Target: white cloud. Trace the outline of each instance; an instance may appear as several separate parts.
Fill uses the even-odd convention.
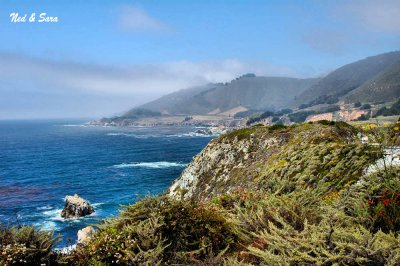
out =
[[[298,76],[297,72],[290,67],[271,64],[264,62],[249,62],[233,59],[200,62],[182,61],[148,65],[133,65],[121,67],[46,60],[19,55],[0,53],[0,95],[0,116],[9,116],[13,112],[22,118],[28,114],[30,118],[38,113],[56,116],[105,116],[126,110],[132,107],[177,90],[213,82],[227,82],[242,74],[251,72],[258,75],[279,76]]]
[[[164,23],[155,18],[151,17],[145,10],[139,7],[131,6],[123,6],[120,11],[119,21],[119,25],[123,30],[128,31],[138,32],[145,31],[165,31],[170,28]]]
[[[36,84],[43,89],[50,87],[54,90],[65,89],[110,95],[120,94],[124,95],[151,94],[165,94],[180,89],[212,82],[224,82],[229,81],[244,73],[251,72],[261,75],[288,76],[297,76],[296,71],[289,67],[275,65],[263,62],[248,62],[235,59],[229,59],[217,61],[207,61],[201,62],[181,61],[158,64],[138,65],[131,65],[122,67],[52,61],[10,54],[0,54],[0,80],[9,82],[25,80],[32,84]]]

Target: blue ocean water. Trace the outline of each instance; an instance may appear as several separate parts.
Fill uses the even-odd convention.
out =
[[[53,230],[62,235],[61,248],[76,240],[77,231],[87,225],[97,223],[102,219],[117,215],[121,205],[132,203],[142,195],[162,193],[181,172],[186,164],[210,141],[211,137],[194,134],[195,128],[187,127],[146,127],[124,128],[82,126],[83,121],[49,121],[38,120],[34,121],[0,121],[0,222],[11,225],[27,224],[40,226],[44,229]],[[92,215],[80,219],[64,220],[59,216],[64,204],[64,197],[77,193],[94,205],[96,212]]]

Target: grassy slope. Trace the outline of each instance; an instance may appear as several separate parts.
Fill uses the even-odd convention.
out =
[[[348,102],[358,102],[356,101],[365,102],[371,102],[390,101],[393,99],[397,99],[400,95],[400,63],[398,63],[393,66],[388,71],[384,72],[350,93],[344,97],[344,100]]]
[[[353,182],[360,177],[365,166],[374,160],[375,155],[371,147],[363,145],[355,136],[356,129],[347,124],[338,122],[333,125],[311,124],[304,124],[287,127],[276,126],[272,127],[265,127],[259,126],[237,130],[212,141],[194,160],[199,165],[203,165],[202,169],[210,169],[199,173],[199,180],[195,188],[189,196],[193,199],[198,201],[212,198],[238,189],[265,190],[276,190],[275,183],[279,185],[284,181],[288,183],[306,188],[320,186],[327,186],[329,190],[339,189],[346,184]]]
[[[353,95],[346,98],[351,102],[375,101],[379,99],[386,101],[392,100],[393,95],[398,96],[397,79],[395,74],[398,73],[398,64],[400,60],[400,52],[396,51],[369,57],[344,66],[337,69],[322,79],[316,84],[297,97],[297,106],[303,103],[314,103],[319,97],[318,103],[324,103],[327,98],[337,99],[349,94],[351,91],[356,90]],[[375,81],[378,82],[378,87],[375,86]],[[388,84],[393,87],[391,88],[387,87]]]

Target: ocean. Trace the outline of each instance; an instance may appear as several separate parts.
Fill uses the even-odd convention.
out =
[[[84,126],[85,121],[49,120],[37,120],[33,121],[0,121],[0,223],[8,225],[34,225],[46,230],[53,230],[63,238],[58,247],[65,247],[76,242],[77,231],[88,225],[99,223],[101,219],[117,216],[122,206],[132,203],[144,196],[162,193],[181,172],[194,156],[205,147],[212,137],[194,133],[197,128],[189,127],[144,127],[124,128]],[[64,197],[76,193],[89,201],[95,207],[95,213],[83,218],[66,220],[59,217],[64,204]]]

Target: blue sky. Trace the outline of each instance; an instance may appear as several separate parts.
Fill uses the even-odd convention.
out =
[[[400,49],[400,1],[327,1],[251,1],[217,1],[151,1],[80,1],[0,0],[0,58],[1,62],[0,71],[0,118],[71,117],[104,116],[117,113],[172,91],[210,82],[227,81],[243,73],[254,72],[259,75],[307,77],[323,75],[340,66],[368,56]],[[30,16],[34,11],[37,17],[40,13],[58,17],[58,23],[12,23],[9,16],[14,12]]]

